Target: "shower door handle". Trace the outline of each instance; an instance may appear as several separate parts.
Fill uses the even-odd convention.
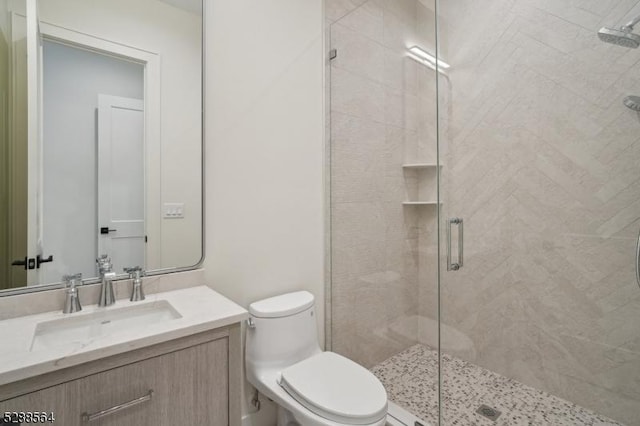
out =
[[[447,271],[456,271],[460,269],[463,265],[463,218],[451,218],[448,220],[447,231]],[[452,228],[454,224],[458,226],[458,256],[456,264],[452,262],[451,248]]]
[[[640,230],[636,241],[636,256],[635,263],[636,281],[639,287],[640,285]]]

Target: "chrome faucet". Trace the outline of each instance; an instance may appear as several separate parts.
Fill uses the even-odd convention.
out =
[[[108,255],[102,255],[97,259],[96,259],[100,276],[102,280],[101,286],[100,297],[98,302],[98,306],[103,307],[113,305],[115,302],[115,298],[112,281],[116,277],[116,273],[111,271],[113,266]]]
[[[144,292],[142,286],[142,282],[141,277],[146,275],[140,266],[135,266],[137,267],[125,268],[124,267],[124,271],[128,273],[131,280],[133,280],[132,292],[131,294],[130,301],[140,301],[145,300]]]
[[[82,274],[78,273],[73,275],[67,275],[63,276],[63,280],[65,284],[66,291],[65,298],[65,302],[63,312],[65,314],[77,312],[83,310],[80,303],[78,290],[77,285],[81,284]]]

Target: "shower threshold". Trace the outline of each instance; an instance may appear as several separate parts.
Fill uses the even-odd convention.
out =
[[[386,426],[435,426],[425,421],[420,419],[413,414],[391,401],[389,401],[388,404],[387,421]]]

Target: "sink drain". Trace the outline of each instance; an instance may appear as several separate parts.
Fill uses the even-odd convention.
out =
[[[501,414],[501,412],[493,408],[483,404],[475,411],[479,414],[493,421],[496,421]]]

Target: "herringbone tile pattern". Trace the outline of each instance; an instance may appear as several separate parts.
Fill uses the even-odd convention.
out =
[[[596,36],[599,27],[619,25],[640,9],[637,1],[517,0],[484,2],[455,0],[440,2],[444,28],[443,55],[453,65],[449,80],[441,80],[441,95],[443,134],[440,142],[448,168],[443,173],[444,212],[465,218],[465,266],[460,272],[443,274],[443,321],[473,339],[475,351],[467,360],[631,425],[640,425],[640,291],[634,278],[635,242],[640,225],[640,116],[621,105],[623,96],[640,93],[640,52],[602,43]]]
[[[442,320],[455,337],[443,336],[445,352],[627,424],[640,426],[640,291],[634,279],[635,238],[640,227],[640,116],[621,105],[623,96],[640,93],[640,52],[602,43],[596,36],[599,27],[620,25],[640,11],[638,0],[439,0],[439,55],[453,67],[436,85],[435,74],[402,55],[408,45],[417,44],[435,50],[433,8],[430,0],[327,0],[327,17],[338,58],[331,63],[332,329],[334,349],[369,367],[417,342],[432,343],[435,332],[410,318],[437,319],[437,228],[435,208],[403,208],[399,204],[433,184],[414,173],[402,173],[402,162],[434,160],[438,124],[442,178],[443,217],[459,216],[465,219],[465,266],[460,272],[442,274]],[[402,330],[391,330],[390,324],[403,324]]]

